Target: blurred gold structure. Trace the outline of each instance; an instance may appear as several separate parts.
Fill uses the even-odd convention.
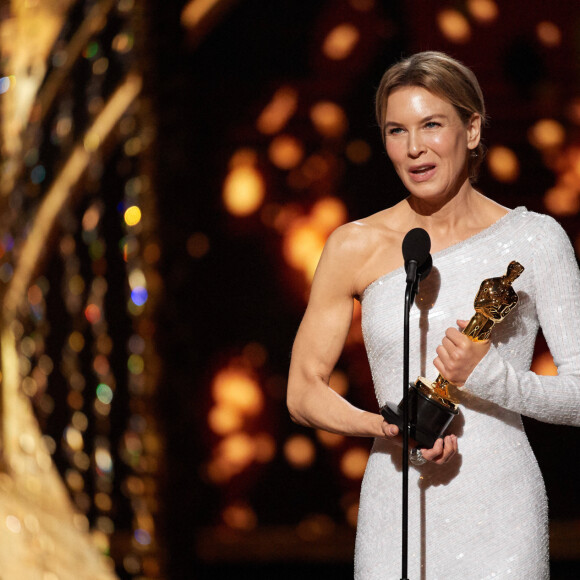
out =
[[[15,331],[33,279],[38,273],[60,211],[70,199],[77,183],[91,160],[91,155],[107,137],[124,112],[141,91],[141,79],[136,75],[129,75],[105,105],[82,140],[63,163],[39,205],[36,214],[29,225],[27,238],[20,248],[13,264],[14,273],[9,283],[0,287],[2,310],[0,321],[1,409],[0,528],[0,556],[3,577],[20,579],[105,580],[116,578],[111,559],[104,556],[91,535],[87,518],[75,509],[53,462],[34,414],[30,400],[21,390],[22,374],[19,357],[19,336]],[[12,0],[9,17],[0,22],[1,57],[13,85],[2,97],[1,137],[3,164],[0,186],[0,209],[6,214],[10,194],[23,167],[26,128],[32,116],[36,121],[46,113],[70,67],[91,36],[101,28],[114,1],[98,1],[68,46],[68,62],[47,75],[49,55],[74,1],[68,0]],[[2,227],[5,233],[10,224],[4,223]]]

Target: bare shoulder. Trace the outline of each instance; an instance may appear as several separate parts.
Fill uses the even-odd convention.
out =
[[[365,218],[344,224],[335,230],[328,238],[321,261],[321,267],[329,266],[338,273],[340,273],[341,279],[347,282],[349,294],[358,298],[367,285],[380,276],[402,265],[403,261],[400,250],[402,240],[404,233],[396,229],[397,221],[391,208]]]
[[[329,237],[326,244],[329,251],[336,252],[340,252],[343,258],[351,257],[355,259],[359,259],[367,253],[373,242],[379,235],[379,228],[368,218],[365,218],[344,224],[333,231]]]

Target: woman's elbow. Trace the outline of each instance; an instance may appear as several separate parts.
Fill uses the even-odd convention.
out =
[[[304,412],[303,397],[292,388],[291,384],[289,384],[287,392],[286,401],[287,408],[291,419],[294,423],[305,426],[308,426],[308,422],[306,419]]]
[[[298,403],[295,396],[288,390],[286,399],[286,403],[289,414],[292,421],[297,424],[304,424],[301,420],[301,416],[299,408]]]

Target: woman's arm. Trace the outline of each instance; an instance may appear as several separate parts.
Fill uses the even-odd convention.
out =
[[[357,408],[329,387],[330,376],[341,353],[351,324],[353,309],[354,282],[364,259],[357,242],[348,239],[348,231],[341,227],[328,240],[314,278],[308,305],[293,346],[288,385],[287,404],[292,419],[299,424],[349,436],[362,436],[390,438],[400,446],[401,442],[398,426],[386,423],[380,414],[368,412]],[[447,463],[457,452],[457,438],[453,435],[436,441],[432,449],[422,449],[423,458],[438,464]]]
[[[441,359],[451,360],[452,354],[445,353],[436,366],[450,380],[464,385],[465,390],[510,410],[547,422],[580,426],[580,275],[574,251],[564,230],[551,218],[544,215],[541,229],[534,239],[534,256],[531,270],[534,280],[536,307],[540,324],[558,370],[558,376],[540,376],[531,371],[518,371],[505,359],[494,345],[463,345],[470,354],[464,354],[465,367],[455,375],[447,369]],[[456,361],[462,359],[455,351]],[[456,329],[451,338],[459,333]]]
[[[292,419],[300,424],[344,435],[380,437],[397,435],[398,427],[385,423],[381,415],[356,408],[329,387],[330,376],[341,353],[350,327],[353,311],[353,282],[360,266],[357,262],[357,242],[349,239],[348,226],[335,231],[327,242],[313,280],[308,306],[300,326],[293,346],[288,385],[287,404]]]

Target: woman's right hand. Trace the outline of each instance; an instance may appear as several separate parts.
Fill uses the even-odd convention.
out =
[[[399,434],[399,430],[398,426],[394,424],[390,424],[383,419],[381,424],[381,428],[385,437],[391,439]]]

